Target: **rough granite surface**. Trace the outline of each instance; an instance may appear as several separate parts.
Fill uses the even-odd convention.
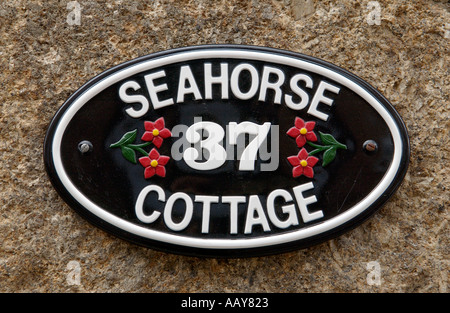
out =
[[[447,293],[449,283],[449,209],[450,119],[449,82],[450,5],[448,1],[417,0],[363,1],[346,0],[340,1],[255,0],[227,1],[200,0],[108,1],[79,0],[81,22],[76,24],[75,6],[67,1],[50,1],[1,0],[0,8],[0,292],[370,292]],[[60,198],[50,183],[43,165],[43,141],[50,120],[67,98],[92,77],[113,66],[143,55],[172,48],[211,43],[251,44],[291,50],[320,58],[342,67],[366,80],[388,98],[402,117],[408,129],[411,142],[411,159],[407,175],[395,195],[370,219],[355,229],[335,239],[307,249],[273,256],[244,259],[206,259],[169,254],[148,249],[123,241],[94,227],[79,216]],[[374,270],[371,261],[380,266],[380,282],[373,284]],[[379,21],[373,11],[380,8]],[[312,3],[314,8],[301,6],[305,3]]]

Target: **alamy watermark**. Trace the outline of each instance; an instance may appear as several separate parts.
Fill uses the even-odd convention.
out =
[[[67,10],[69,10],[70,11],[67,16],[66,20],[67,22],[70,26],[77,25],[77,26],[81,25],[81,10],[82,8],[80,4],[76,1],[72,1],[68,3],[67,4]]]
[[[72,260],[67,264],[66,268],[68,272],[66,276],[66,281],[68,285],[80,285],[81,283],[81,267],[79,262],[77,261]]]
[[[367,284],[371,286],[380,286],[381,284],[381,267],[379,262],[375,261],[371,261],[366,264],[366,268],[369,272],[367,275],[366,280]]]
[[[367,6],[367,9],[369,12],[366,17],[366,22],[370,25],[381,25],[381,6],[378,1],[370,1]]]

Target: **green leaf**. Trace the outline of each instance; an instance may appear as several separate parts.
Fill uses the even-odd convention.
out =
[[[134,150],[128,147],[124,146],[122,146],[121,149],[123,155],[125,159],[135,164],[137,163],[136,160],[136,158]]]
[[[323,155],[323,159],[322,166],[324,167],[334,160],[336,156],[336,147],[332,147],[325,151],[325,152]]]
[[[337,149],[338,148],[343,149],[347,149],[347,146],[339,142],[330,134],[325,134],[319,131],[319,135],[323,144],[328,145],[330,145]]]
[[[128,132],[125,134],[123,136],[119,141],[115,143],[110,145],[111,148],[119,147],[127,145],[132,143],[136,139],[137,133],[137,128],[136,130]]]
[[[323,144],[330,145],[340,144],[339,143],[331,134],[325,134],[321,132],[319,132],[319,135]]]

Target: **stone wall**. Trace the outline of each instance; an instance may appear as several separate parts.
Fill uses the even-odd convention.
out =
[[[449,202],[449,114],[450,6],[448,1],[417,0],[365,1],[260,0],[222,1],[203,0],[105,1],[79,0],[75,2],[51,0],[47,1],[2,0],[0,4],[0,242],[0,292],[413,292],[448,292],[449,250],[448,208]],[[44,169],[42,152],[44,136],[51,119],[63,102],[86,81],[110,67],[140,56],[172,48],[215,43],[251,44],[291,50],[324,59],[356,74],[381,91],[397,109],[408,128],[411,141],[411,160],[408,172],[396,195],[367,222],[338,238],[307,249],[273,256],[244,259],[206,259],[174,255],[151,250],[120,240],[90,225],[63,202],[51,185]]]

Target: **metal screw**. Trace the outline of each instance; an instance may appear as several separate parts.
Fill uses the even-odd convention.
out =
[[[83,141],[78,144],[78,149],[82,154],[86,154],[92,151],[93,147],[92,143],[88,141]]]
[[[371,140],[368,140],[364,142],[363,147],[364,150],[370,153],[373,153],[377,151],[378,149],[378,145],[375,141]]]

